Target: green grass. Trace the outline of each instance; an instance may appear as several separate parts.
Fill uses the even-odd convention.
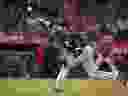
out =
[[[64,89],[65,93],[64,91],[65,95],[66,96],[80,96],[80,81],[78,80],[65,80],[64,85]]]
[[[48,96],[48,82],[50,81],[46,80],[0,80],[0,90],[3,90],[0,93],[1,96]],[[64,83],[64,93],[65,95],[63,96],[80,96],[80,87],[79,82],[81,81],[77,80],[65,80]],[[55,85],[54,83],[53,86]]]
[[[45,96],[48,96],[48,89],[47,91],[48,85],[48,81],[46,80],[0,80],[0,86],[1,84],[0,89],[2,90],[1,95],[2,96],[43,96],[41,95]]]

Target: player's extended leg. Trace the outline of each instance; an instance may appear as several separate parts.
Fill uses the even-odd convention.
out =
[[[64,87],[63,83],[64,85],[63,80],[49,80],[49,85],[48,92],[49,96],[63,96],[64,94],[64,90],[63,85]]]
[[[49,88],[49,92],[51,95],[55,94],[60,96],[64,95],[63,91],[64,93],[64,85],[63,81],[65,77],[66,73],[67,75],[68,70],[63,67],[65,66],[62,66],[56,80],[53,81],[55,82],[51,82],[50,81],[51,85],[54,85]],[[53,83],[55,84],[52,84]]]
[[[64,80],[67,75],[69,70],[67,69],[69,68],[65,68],[63,65],[57,77],[56,82],[56,88],[55,86],[54,90],[59,96],[61,95],[62,96],[64,95]]]
[[[55,96],[53,95],[58,96],[63,96],[64,94],[64,80],[55,80],[52,82],[50,83],[53,83],[49,89],[48,88],[49,94],[49,96]]]
[[[64,80],[56,80],[56,88],[53,89],[57,92],[55,93],[62,93],[63,95],[64,89]]]
[[[64,67],[64,64],[61,68],[56,80],[64,80],[68,74],[69,70],[69,68],[68,67]]]

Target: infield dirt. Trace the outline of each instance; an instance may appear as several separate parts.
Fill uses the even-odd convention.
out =
[[[80,83],[80,96],[112,96],[112,80],[81,80]]]

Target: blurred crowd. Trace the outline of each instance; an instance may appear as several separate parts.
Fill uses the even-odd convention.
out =
[[[100,58],[98,59],[97,59],[97,63],[103,62],[103,58],[106,59],[107,57],[107,63],[109,61],[110,62],[111,60],[111,63],[116,64],[122,64],[120,63],[125,64],[127,64],[128,62],[127,58],[128,54],[128,48],[121,48],[115,47],[113,46],[115,42],[114,41],[113,35],[109,34],[104,35],[102,34],[103,35],[99,36],[97,43],[97,48],[96,52],[97,54],[97,58]]]

